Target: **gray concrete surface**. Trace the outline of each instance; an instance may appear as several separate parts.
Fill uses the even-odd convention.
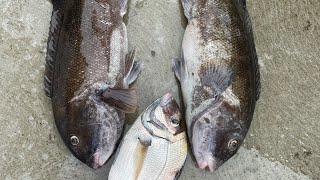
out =
[[[236,156],[230,160],[214,174],[196,169],[189,157],[180,179],[267,179],[320,179],[320,133],[320,116],[318,112],[320,105],[320,62],[318,58],[320,54],[319,46],[320,42],[320,0],[268,0],[249,0],[248,7],[252,18],[257,49],[261,66],[262,80],[262,92],[252,126],[245,143]],[[98,170],[92,170],[74,158],[64,145],[55,127],[49,100],[43,93],[42,76],[44,69],[44,61],[47,35],[52,7],[47,0],[0,0],[0,139],[0,179],[106,179],[110,163]],[[132,0],[129,9],[129,13],[127,17],[130,48],[137,47],[139,58],[145,62],[145,69],[135,86],[139,89],[140,103],[139,113],[155,99],[168,91],[172,92],[179,98],[177,85],[170,68],[171,58],[179,54],[185,23],[178,0]],[[138,113],[128,116],[128,123],[131,123]]]

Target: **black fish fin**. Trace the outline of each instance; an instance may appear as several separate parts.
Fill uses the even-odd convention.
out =
[[[127,7],[128,3],[128,0],[119,0],[120,11],[120,15],[123,17],[127,12],[127,8],[129,7]]]
[[[51,0],[51,2],[53,6],[53,10],[56,10],[61,8],[63,1],[64,0]]]
[[[187,19],[190,20],[192,18],[193,14],[193,9],[195,6],[196,0],[181,0],[184,11],[184,13]]]
[[[48,97],[52,97],[53,93],[53,87],[52,89],[53,83],[53,73],[56,55],[57,45],[58,44],[60,31],[63,18],[63,14],[61,8],[62,4],[61,0],[52,0],[53,5],[53,9],[51,19],[49,31],[49,33],[47,45],[47,49],[45,71],[44,78],[45,92]]]
[[[172,59],[172,68],[176,76],[181,83],[184,79],[185,79],[187,75],[186,72],[187,72],[186,70],[186,66],[185,61],[183,55],[183,51],[181,54],[181,58],[176,58]]]
[[[250,47],[252,56],[251,58],[252,62],[251,64],[253,65],[252,67],[254,74],[255,88],[256,94],[255,92],[256,98],[256,100],[258,100],[260,96],[261,87],[260,78],[260,69],[259,65],[258,58],[255,46],[253,33],[252,28],[252,24],[250,19],[249,14],[246,7],[246,1],[244,0],[236,0],[237,5],[239,13],[245,28],[246,37],[248,41],[248,46]]]
[[[244,8],[246,8],[246,0],[236,0],[238,4],[239,5],[243,7]]]
[[[137,79],[143,68],[143,64],[139,61],[134,61],[135,55],[135,50],[131,50],[126,56],[125,63],[125,74],[124,83],[129,86],[131,84]]]
[[[231,84],[234,78],[234,72],[230,67],[226,65],[220,64],[215,65],[210,63],[206,63],[201,66],[199,74],[200,80],[202,85],[210,87],[213,91],[213,96],[218,96],[222,94]]]
[[[137,93],[135,89],[120,89],[108,88],[107,90],[102,93],[102,98],[100,99],[109,105],[124,112],[131,113],[135,112],[137,108],[138,104],[138,100]]]

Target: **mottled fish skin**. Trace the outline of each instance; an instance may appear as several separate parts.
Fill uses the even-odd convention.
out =
[[[186,109],[186,118],[189,140],[192,147],[193,154],[198,164],[199,168],[203,169],[207,168],[212,172],[234,155],[243,142],[251,123],[256,102],[259,97],[260,85],[259,80],[260,78],[259,69],[250,20],[245,5],[245,0],[182,0],[184,11],[188,21],[182,45],[182,54],[180,59],[174,60],[174,70],[176,75],[180,81],[184,102]]]
[[[126,12],[127,4],[127,0],[53,0],[53,10],[48,42],[48,48],[45,81],[47,95],[51,97],[55,122],[58,130],[64,142],[70,151],[80,160],[93,168],[101,167],[109,158],[116,148],[118,142],[123,130],[124,120],[124,113],[103,101],[101,95],[107,88],[128,89],[129,83],[125,80],[129,70],[126,63],[126,56],[128,53],[127,30],[122,18]]]
[[[185,161],[187,153],[187,142],[184,123],[180,109],[170,93],[152,103],[136,120],[123,139],[117,151],[116,158],[111,168],[108,179],[111,180],[157,180],[172,180],[176,178],[178,172],[182,167]]]

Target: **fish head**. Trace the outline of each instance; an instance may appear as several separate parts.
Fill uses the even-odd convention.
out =
[[[148,114],[147,129],[157,136],[160,136],[167,139],[173,135],[175,135],[185,131],[185,128],[182,114],[180,109],[176,101],[170,93],[167,93],[167,94],[157,100],[151,105],[147,108],[146,112],[148,112]]]
[[[190,139],[194,156],[200,169],[204,169],[208,167],[208,168],[212,173],[216,170],[225,162],[233,156],[237,151],[242,143],[244,139],[244,132],[243,128],[239,120],[239,112],[237,109],[227,108],[223,103],[219,108],[215,107],[209,108],[199,115],[194,117],[193,122],[190,129],[191,135]]]
[[[75,157],[92,168],[98,168],[105,164],[116,148],[117,142],[121,134],[123,126],[123,121],[120,120],[123,115],[124,114],[99,100],[99,96],[93,94],[85,95],[71,101],[68,105],[68,122],[65,129],[65,142]]]

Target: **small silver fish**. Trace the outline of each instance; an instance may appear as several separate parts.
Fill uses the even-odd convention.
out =
[[[185,15],[188,21],[182,45],[182,55],[180,59],[175,59],[173,68],[177,77],[180,81],[184,102],[186,109],[186,121],[189,141],[192,146],[193,154],[198,164],[199,168],[204,169],[208,167],[212,172],[234,155],[242,144],[250,126],[256,103],[259,97],[260,87],[260,76],[258,62],[254,42],[250,20],[246,7],[245,0],[182,0]]]
[[[178,106],[172,95],[168,93],[151,104],[137,119],[123,139],[117,151],[116,159],[111,168],[108,179],[111,180],[133,180],[137,179],[142,180],[153,180],[157,179],[164,180],[170,180],[174,179],[179,171],[182,167],[185,161],[187,153],[187,143],[184,122],[182,115]]]

